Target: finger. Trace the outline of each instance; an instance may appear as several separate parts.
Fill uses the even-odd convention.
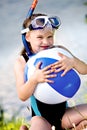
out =
[[[53,78],[57,76],[57,74],[49,74],[51,75],[46,75],[46,78]]]
[[[62,67],[62,64],[59,64],[52,66],[51,69],[58,69]]]
[[[61,75],[62,78],[69,70],[63,67],[60,68],[54,71],[57,73],[63,71],[63,73]]]
[[[53,64],[52,64],[51,68],[57,68],[63,66],[62,64],[62,60],[61,60],[57,62],[56,62]]]
[[[44,74],[49,74],[55,72],[55,69],[52,69],[45,71]]]
[[[65,76],[65,74],[69,71],[67,69],[65,70],[64,71],[61,75],[61,77]]]
[[[42,63],[43,62],[38,62],[36,65],[36,69],[40,69],[40,67]]]
[[[53,80],[45,79],[45,82],[51,83],[55,83],[54,82]]]
[[[52,65],[51,64],[43,68],[43,71],[47,71],[47,70],[51,69]]]
[[[58,54],[61,58],[65,57],[65,55],[59,52]]]
[[[55,70],[55,72],[59,72],[66,69],[65,68],[63,65],[63,67],[59,67],[59,68]]]
[[[52,64],[50,65],[53,66],[57,65],[61,63],[61,59],[60,61],[55,62]]]

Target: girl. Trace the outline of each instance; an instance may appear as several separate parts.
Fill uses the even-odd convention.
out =
[[[15,73],[17,90],[19,98],[23,101],[27,100],[33,93],[38,83],[48,82],[53,83],[53,80],[49,80],[48,78],[51,78],[56,77],[56,73],[52,74],[52,72],[55,72],[55,67],[56,69],[59,65],[60,66],[60,70],[56,70],[59,71],[64,68],[58,63],[57,62],[44,68],[45,69],[40,69],[41,62],[40,64],[39,62],[36,66],[35,72],[34,73],[30,78],[29,80],[25,82],[24,77],[24,70],[27,60],[32,56],[42,50],[47,49],[53,46],[54,42],[54,34],[55,30],[59,28],[60,23],[57,17],[50,17],[50,19],[47,15],[43,14],[34,14],[30,17],[32,18],[28,18],[24,21],[23,26],[24,30],[21,32],[25,34],[26,43],[27,41],[30,52],[29,53],[31,54],[29,58],[28,57],[25,48],[22,50],[21,55],[16,61],[15,66]],[[62,129],[61,127],[61,121],[66,109],[66,102],[55,104],[46,104],[41,102],[36,99],[36,100],[38,107],[39,110],[42,116],[42,117],[36,117],[34,112],[32,109],[32,116],[35,116],[32,120],[30,130],[33,130],[34,127],[35,130],[50,130],[52,125],[53,127],[54,125],[56,130],[60,130]],[[63,72],[62,77],[69,69],[68,70],[66,66],[64,73]],[[35,125],[37,124],[40,124],[36,128]],[[44,125],[42,125],[41,125],[41,121],[42,119],[42,121]],[[65,127],[62,125],[62,126],[64,129]],[[22,130],[23,126],[21,129]],[[76,67],[75,68],[76,70]],[[34,118],[34,121],[33,120]],[[33,124],[34,122],[34,125]],[[51,126],[50,125],[51,123]],[[45,128],[46,126],[46,129]]]
[[[25,33],[25,37],[29,47],[31,55],[35,54],[42,50],[47,49],[53,46],[54,42],[54,33],[57,28],[58,30],[58,28],[60,24],[59,19],[58,21],[57,17],[49,17],[43,14],[33,14],[31,17],[26,19],[23,24],[23,28],[26,29],[21,32],[24,33]],[[27,54],[26,56],[26,51],[24,48],[23,50],[20,57],[17,60],[15,66],[16,83],[18,95],[20,99],[24,101],[28,99],[33,93],[38,83],[48,82],[53,83],[53,80],[49,80],[48,78],[51,78],[56,77],[56,73],[53,74],[51,73],[55,71],[55,69],[50,69],[51,67],[51,65],[48,66],[43,69],[39,69],[41,64],[42,63],[38,63],[36,66],[36,69],[34,73],[26,83],[24,80],[24,70],[26,62],[28,59]],[[46,104],[41,102],[37,100],[36,100],[38,107],[39,110],[43,118],[44,117],[52,126],[53,124],[56,128],[56,130],[59,129],[61,129],[61,120],[66,108],[66,102],[65,102],[58,104],[50,105],[52,104]],[[35,114],[32,109],[32,116],[35,116]]]

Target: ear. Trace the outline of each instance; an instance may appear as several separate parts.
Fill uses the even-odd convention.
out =
[[[30,33],[26,33],[26,36],[25,37],[27,42],[29,42],[30,39],[29,34]]]

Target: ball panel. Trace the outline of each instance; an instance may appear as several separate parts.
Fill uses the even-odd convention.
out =
[[[40,62],[42,63],[40,67],[40,69],[42,69],[47,66],[56,62],[57,60],[58,62],[58,60],[50,58],[44,57],[40,58],[37,58],[34,63],[35,67],[37,63]]]
[[[48,83],[50,86],[51,87],[53,88],[58,92],[64,96],[71,98],[77,91],[79,89],[80,83],[80,79],[76,72],[72,69],[64,76],[62,78],[61,75],[63,72],[63,71],[58,72],[57,74],[56,72],[57,76],[58,77],[53,78],[49,78],[50,80],[54,80],[54,83]],[[41,66],[41,70],[42,69],[48,65],[49,65],[57,61],[59,61],[51,58],[42,57],[44,58],[37,58],[34,63],[35,67],[38,62],[42,62]]]
[[[62,71],[58,73],[57,72],[57,77],[54,78],[54,84],[50,83],[47,83],[58,92],[64,96],[69,97],[67,98],[72,98],[76,93],[78,90],[80,86],[80,79],[76,72],[74,70],[70,70],[65,76],[61,77],[61,75],[63,71]]]
[[[38,84],[38,85],[35,90],[34,94],[35,98],[44,103],[51,104],[55,104],[63,102],[69,99],[69,98],[62,95],[56,91],[51,87],[50,87],[48,83],[42,83]]]

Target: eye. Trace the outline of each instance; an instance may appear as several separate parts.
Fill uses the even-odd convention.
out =
[[[44,37],[40,36],[37,36],[38,39],[42,39]]]
[[[51,36],[48,36],[48,38],[53,38],[53,35],[49,35]]]

